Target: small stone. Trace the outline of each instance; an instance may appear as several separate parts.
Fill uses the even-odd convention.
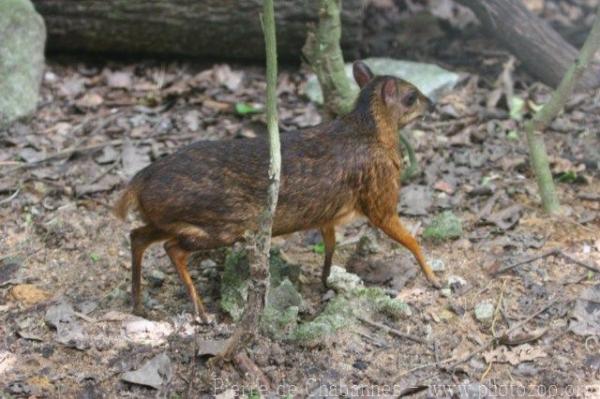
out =
[[[211,259],[205,259],[200,263],[200,267],[204,269],[212,268],[216,268],[217,266],[216,262]]]
[[[158,269],[153,269],[147,277],[147,279],[152,287],[158,288],[159,287],[163,284],[166,277],[165,273]]]
[[[440,290],[440,294],[444,297],[448,298],[451,297],[452,293],[452,290],[449,288],[444,288]]]
[[[474,310],[476,319],[483,323],[490,322],[493,316],[494,312],[494,305],[488,301],[484,301],[476,305]]]
[[[459,276],[455,275],[452,275],[448,277],[448,281],[447,286],[453,292],[461,292],[467,285],[467,281],[463,278]]]
[[[327,279],[327,285],[337,291],[348,292],[353,290],[363,285],[363,283],[359,276],[348,272],[343,268],[334,265],[331,269],[330,275]]]
[[[212,280],[217,278],[219,273],[217,269],[217,265],[216,262],[211,259],[205,259],[200,263],[200,267],[198,268],[202,271],[202,275]]]
[[[445,263],[440,259],[435,259],[430,262],[430,266],[432,270],[432,271],[437,272],[444,271],[445,269]]]
[[[366,370],[368,367],[368,363],[362,360],[362,359],[358,359],[354,361],[353,367],[359,370]]]
[[[322,296],[322,300],[324,301],[327,301],[334,298],[335,296],[335,291],[331,289],[330,289]]]

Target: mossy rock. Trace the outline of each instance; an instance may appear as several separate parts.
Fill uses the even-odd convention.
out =
[[[226,256],[224,270],[221,282],[221,308],[225,311],[237,322],[242,314],[246,303],[249,273],[249,265],[246,250],[231,250]],[[271,250],[269,259],[270,265],[270,286],[272,292],[279,292],[275,289],[283,285],[279,291],[287,293],[288,296],[293,296],[292,289],[294,290],[292,282],[297,282],[300,273],[300,269],[299,265],[294,265],[285,261],[278,250]],[[297,299],[302,297],[296,291]]]
[[[341,328],[350,328],[360,322],[357,318],[362,317],[370,318],[379,315],[397,320],[411,315],[410,306],[398,299],[390,298],[381,288],[373,287],[365,287],[357,285],[348,289],[338,291],[338,295],[331,300],[317,317],[311,321],[302,323],[290,334],[289,339],[302,346],[311,347],[325,343],[337,333]],[[344,278],[340,276],[341,280],[354,281],[354,275],[339,267],[338,274],[349,274]]]
[[[401,300],[389,297],[382,288],[374,287],[367,288],[364,288],[357,290],[357,296],[365,298],[367,300],[366,304],[370,307],[372,311],[381,313],[389,317],[394,320],[398,320],[412,315],[412,312],[409,306]]]
[[[261,331],[273,339],[293,341],[304,347],[311,347],[325,343],[343,328],[348,328],[358,323],[358,317],[384,316],[395,320],[410,316],[410,308],[404,302],[390,297],[380,288],[366,288],[358,276],[347,272],[343,268],[337,267],[332,268],[332,273],[339,284],[336,289],[338,293],[313,320],[299,323],[299,314],[305,305],[303,299],[293,282],[292,278],[298,279],[299,267],[288,263],[283,259],[278,251],[272,251],[270,259],[271,287],[264,312],[261,319]],[[221,289],[221,306],[236,322],[241,317],[246,303],[247,289],[247,280],[249,276],[247,254],[243,251],[231,251],[226,257]]]
[[[281,340],[285,338],[297,328],[298,322],[299,306],[292,306],[282,309],[267,305],[261,318],[260,325],[262,333],[276,340]]]
[[[423,233],[423,238],[441,241],[443,240],[454,239],[461,237],[463,233],[461,220],[450,211],[445,211],[436,216],[433,220],[430,225],[426,227]]]
[[[43,19],[35,10],[30,0],[1,0],[0,5],[0,128],[4,127],[15,120],[29,114],[36,109],[44,67],[44,52],[46,37],[46,31]]]
[[[331,300],[320,314],[316,318],[311,321],[302,323],[289,335],[289,339],[303,346],[312,347],[325,342],[340,329],[348,326],[355,322],[354,311],[351,302],[342,296],[337,296]]]

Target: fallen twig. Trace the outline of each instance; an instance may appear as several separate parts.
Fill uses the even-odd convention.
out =
[[[600,195],[591,193],[581,193],[576,196],[580,199],[586,200],[589,201],[600,201]]]
[[[271,382],[261,369],[243,352],[240,352],[234,356],[235,363],[238,367],[243,373],[248,374],[252,376],[254,380],[259,382],[262,388],[271,389]]]
[[[576,259],[565,253],[559,249],[553,249],[543,254],[528,258],[524,260],[511,265],[507,266],[492,273],[495,276],[505,272],[513,269],[519,266],[533,262],[537,260],[552,256],[560,257],[568,261],[593,272],[600,273],[600,268],[585,263]]]
[[[17,197],[20,192],[21,188],[19,187],[18,187],[13,194],[6,198],[0,201],[0,205],[2,205],[11,201]]]
[[[363,322],[373,327],[385,330],[387,332],[398,337],[410,340],[424,345],[429,348],[430,343],[420,338],[410,334],[404,333],[396,329],[392,328],[380,323],[375,322],[363,317],[358,316],[358,319]]]
[[[557,249],[553,249],[541,255],[534,256],[513,264],[500,269],[494,272],[493,275],[495,276],[525,264],[531,263],[537,260],[546,258],[550,256],[555,256],[558,254],[559,250]]]

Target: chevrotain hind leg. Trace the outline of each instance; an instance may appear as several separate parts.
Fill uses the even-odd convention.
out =
[[[185,285],[193,304],[195,315],[201,319],[205,323],[209,322],[202,300],[198,295],[192,280],[189,274],[187,264],[188,258],[191,252],[186,250],[181,247],[177,239],[171,239],[164,244],[164,249],[175,266],[181,280]]]
[[[327,286],[327,279],[330,273],[332,261],[333,254],[335,249],[336,240],[335,235],[335,227],[332,225],[324,226],[320,229],[324,244],[325,250],[325,257],[324,264],[322,272],[322,282],[325,287]]]
[[[131,250],[132,260],[132,300],[133,310],[135,314],[141,315],[143,312],[141,301],[141,272],[143,255],[148,246],[155,242],[169,238],[169,234],[166,233],[149,225],[132,230],[130,233]]]
[[[417,241],[402,225],[398,216],[394,215],[386,219],[382,223],[378,223],[377,226],[383,230],[388,236],[401,244],[409,250],[414,255],[426,277],[434,287],[441,288],[441,284],[425,260],[420,247]]]

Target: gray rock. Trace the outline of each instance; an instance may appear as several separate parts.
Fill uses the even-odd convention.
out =
[[[166,277],[165,273],[158,269],[154,269],[148,274],[147,278],[152,287],[159,287],[163,284]]]
[[[431,270],[437,272],[446,270],[445,269],[445,264],[443,260],[438,258],[436,259],[431,260],[430,264]]]
[[[200,266],[202,269],[215,268],[217,267],[217,265],[215,261],[211,259],[206,259],[202,261],[201,260]]]
[[[121,377],[122,380],[134,384],[147,386],[156,389],[160,389],[162,385],[170,380],[172,372],[171,367],[171,363],[169,357],[163,352],[147,362],[138,370],[123,373]]]
[[[476,319],[481,322],[486,323],[491,321],[494,314],[494,306],[491,302],[483,301],[485,302],[478,303],[475,307],[474,311]]]
[[[377,75],[391,75],[408,81],[418,87],[426,96],[435,101],[438,97],[446,91],[452,89],[458,81],[459,77],[456,73],[450,72],[439,67],[437,65],[384,58],[370,58],[363,60],[372,70]],[[317,79],[315,75],[311,75],[307,81],[306,90],[306,94],[310,100],[322,104],[323,100],[322,93]],[[351,82],[351,84],[358,92],[358,88],[352,77],[352,64],[348,63],[345,68],[346,73]]]
[[[51,306],[47,311],[45,315],[45,322],[50,326],[56,328],[56,341],[66,346],[82,350],[88,349],[90,347],[89,338],[83,328],[75,318],[75,313],[73,308],[70,304],[63,302],[59,303],[59,304]]]
[[[335,290],[339,292],[348,292],[362,286],[363,283],[360,277],[354,274],[348,272],[343,268],[334,265],[331,269],[330,275],[327,279],[327,285]]]
[[[302,297],[295,287],[288,278],[285,278],[280,285],[270,290],[267,301],[267,305],[271,306],[278,310],[284,310],[291,306],[303,307],[303,301]]]
[[[48,308],[45,315],[45,322],[51,327],[56,328],[62,323],[69,323],[73,321],[75,317],[75,312],[72,306],[66,302],[62,302]]]
[[[448,281],[447,286],[453,291],[459,291],[463,289],[463,288],[467,286],[467,281],[463,278],[459,276],[455,275],[451,275],[448,277]]]
[[[0,128],[17,119],[29,114],[35,110],[37,104],[44,67],[44,50],[46,38],[46,31],[43,19],[35,10],[30,0],[2,0],[0,6]]]

